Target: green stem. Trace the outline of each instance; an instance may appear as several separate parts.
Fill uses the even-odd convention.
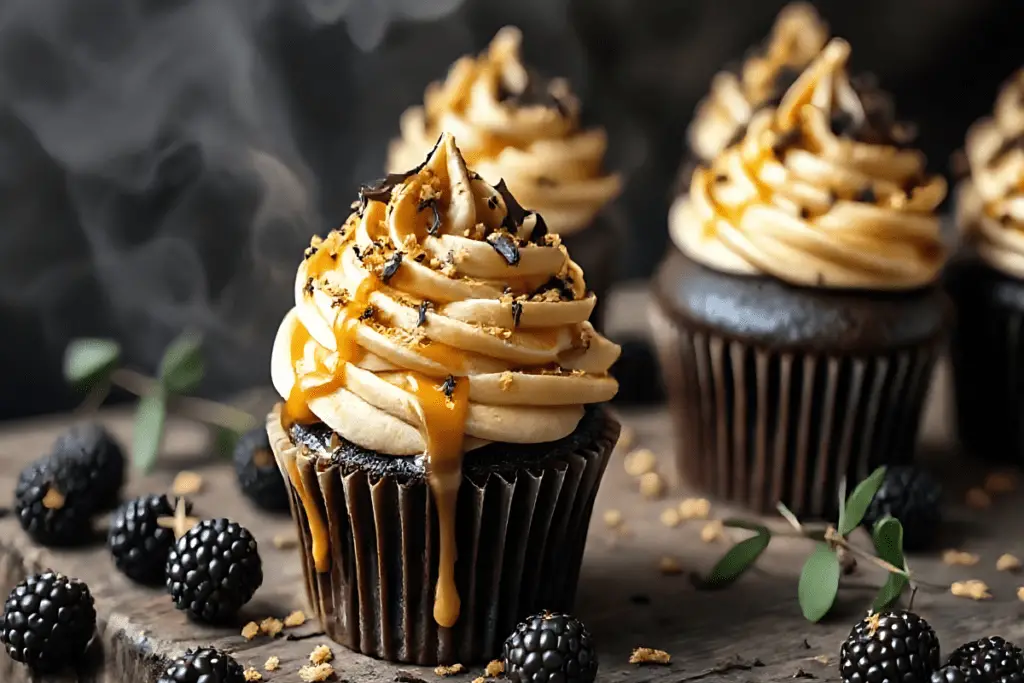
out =
[[[257,426],[256,419],[248,413],[228,405],[196,397],[175,395],[168,398],[172,412],[193,420],[227,429],[237,433],[242,433]],[[122,368],[113,370],[110,379],[111,383],[137,396],[147,395],[158,388],[158,381],[135,371]]]

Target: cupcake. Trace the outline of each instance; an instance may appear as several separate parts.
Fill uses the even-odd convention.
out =
[[[1024,245],[1024,129],[1024,69],[1004,85],[995,104],[994,115],[975,123],[968,132],[964,149],[970,176],[959,186],[957,218],[965,245],[948,269],[946,283],[958,313],[951,344],[959,438],[968,452],[988,460],[1024,463],[1024,431],[1019,426],[1024,407]]]
[[[709,94],[699,104],[687,132],[687,139],[692,157],[684,172],[684,187],[688,187],[693,168],[700,164],[708,164],[728,147],[739,141],[754,112],[766,105],[776,105],[787,88],[821,51],[828,39],[828,28],[812,5],[800,2],[788,5],[780,13],[769,36],[763,45],[752,51],[739,68],[718,73],[713,80]]]
[[[363,189],[347,223],[322,240],[314,238],[296,275],[295,304],[280,326],[272,353],[272,380],[283,401],[268,417],[267,427],[274,453],[289,487],[293,515],[298,526],[308,598],[326,633],[342,645],[373,657],[424,665],[481,661],[496,656],[506,635],[522,617],[541,609],[568,610],[572,605],[595,494],[620,428],[602,406],[618,389],[608,372],[620,349],[597,333],[587,320],[596,303],[579,267],[539,214],[522,208],[503,184],[493,186],[468,169],[453,137],[444,134],[423,164]]]
[[[445,81],[431,84],[426,91],[423,106],[410,107],[400,118],[400,137],[391,144],[388,164],[392,172],[410,168],[421,161],[442,131],[456,136],[467,163],[492,185],[504,180],[511,192],[525,205],[541,213],[551,231],[560,235],[588,277],[588,282],[600,300],[612,281],[617,229],[605,207],[619,195],[622,183],[618,175],[605,173],[602,167],[608,141],[602,128],[580,129],[580,105],[564,79],[547,79],[523,65],[520,56],[521,32],[508,26],[497,33],[487,50],[477,57],[464,56],[453,64]]]
[[[912,458],[922,404],[947,323],[949,303],[935,280],[945,261],[936,209],[946,193],[944,180],[926,175],[923,155],[907,146],[913,131],[895,121],[889,101],[879,91],[856,88],[847,77],[848,43],[834,38],[792,84],[777,105],[754,113],[741,141],[695,171],[688,195],[675,203],[668,223],[675,244],[655,275],[652,321],[669,397],[682,478],[711,494],[767,513],[780,501],[800,515],[827,516],[836,510],[839,482],[857,481],[878,465],[903,463]]]

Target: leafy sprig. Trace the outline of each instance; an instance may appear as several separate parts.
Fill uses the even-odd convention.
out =
[[[171,413],[209,425],[214,431],[212,443],[219,454],[229,453],[240,434],[256,426],[256,420],[252,415],[231,406],[189,395],[199,387],[205,374],[205,365],[202,355],[202,337],[197,333],[186,331],[171,342],[163,354],[156,379],[120,366],[122,350],[117,341],[100,338],[84,338],[73,340],[65,351],[63,370],[65,378],[74,388],[87,392],[83,408],[94,409],[102,405],[112,388],[116,386],[138,396],[133,428],[132,457],[134,465],[142,471],[149,471],[155,463],[162,444],[167,415]]]
[[[805,618],[816,623],[829,613],[837,597],[844,571],[844,558],[860,557],[887,571],[888,575],[873,601],[872,610],[881,610],[895,603],[908,587],[922,583],[911,574],[903,553],[903,530],[900,521],[889,516],[878,520],[871,530],[875,554],[850,544],[847,537],[862,524],[869,505],[882,484],[886,468],[880,467],[857,485],[849,496],[845,495],[845,481],[841,482],[839,516],[835,526],[804,526],[792,511],[780,503],[777,510],[793,529],[788,533],[774,532],[765,525],[743,520],[725,520],[724,526],[752,531],[754,535],[738,542],[724,554],[706,576],[698,580],[699,586],[712,589],[727,586],[752,568],[775,536],[796,536],[814,541],[814,548],[802,567],[797,592],[800,607]]]

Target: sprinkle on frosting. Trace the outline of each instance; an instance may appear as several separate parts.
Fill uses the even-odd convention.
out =
[[[389,166],[402,170],[421,160],[442,130],[455,134],[468,164],[493,184],[503,179],[524,203],[544,214],[553,231],[566,234],[585,228],[604,205],[615,198],[621,190],[620,177],[602,173],[602,164],[606,149],[606,134],[600,129],[580,130],[579,104],[564,79],[547,79],[524,66],[520,57],[521,31],[508,26],[497,33],[488,49],[477,57],[465,56],[453,64],[445,81],[431,84],[426,91],[424,106],[411,108],[401,116],[401,136],[391,144]],[[502,182],[496,185],[507,203],[510,222],[518,218]]]
[[[946,194],[944,179],[926,175],[924,155],[906,147],[914,131],[895,121],[890,101],[871,84],[851,83],[846,71],[850,45],[834,38],[786,91],[777,107],[763,109],[753,116],[742,140],[717,156],[709,166],[695,171],[688,195],[675,201],[669,223],[674,241],[690,257],[718,270],[740,274],[769,275],[794,285],[882,290],[908,289],[930,284],[941,270],[945,255],[935,210]]]
[[[970,174],[959,190],[959,219],[968,240],[991,266],[1013,277],[1024,279],[1024,170],[1024,70],[1020,70],[1004,84],[997,98],[992,117],[979,120],[968,131],[965,148]]]

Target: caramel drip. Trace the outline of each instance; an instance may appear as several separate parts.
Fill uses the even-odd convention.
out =
[[[461,605],[455,581],[455,565],[457,558],[455,515],[459,488],[462,477],[463,444],[469,401],[469,382],[467,378],[456,379],[449,396],[436,381],[417,373],[410,373],[406,381],[411,392],[416,398],[423,416],[423,428],[426,445],[426,469],[438,516],[440,546],[440,556],[433,614],[436,622],[443,627],[450,628],[457,622]]]
[[[318,573],[324,573],[329,571],[330,565],[328,533],[319,508],[306,489],[293,458],[285,464],[291,481],[301,500],[309,526],[315,568]]]

